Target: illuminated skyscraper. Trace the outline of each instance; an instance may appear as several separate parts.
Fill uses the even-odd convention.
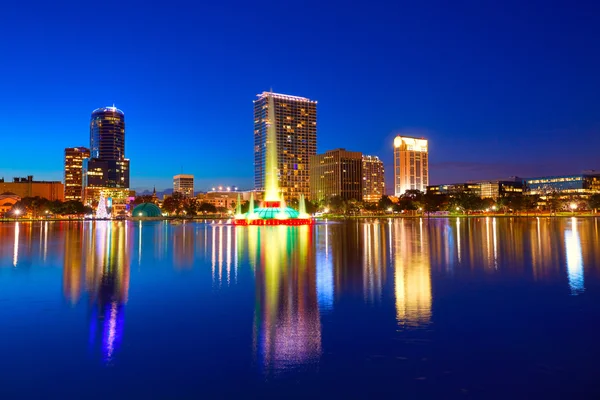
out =
[[[173,177],[173,191],[180,193],[186,197],[194,197],[194,175],[180,174]]]
[[[323,154],[315,155],[310,157],[310,190],[311,188],[310,198],[317,201],[334,196],[339,196],[345,200],[362,200],[362,180],[363,176],[362,167],[362,154],[359,152],[346,151],[345,149],[334,149]]]
[[[376,156],[362,155],[362,191],[363,189],[362,200],[366,202],[378,202],[385,193],[385,185],[384,166],[382,161]]]
[[[80,201],[82,200],[82,174],[83,160],[90,157],[90,150],[84,147],[65,148],[64,175],[64,195],[65,201],[75,200]]]
[[[254,102],[254,117],[255,191],[265,191],[266,152],[267,144],[267,129],[270,124],[275,124],[276,130],[277,168],[279,187],[285,199],[297,198],[302,194],[308,198],[310,194],[310,188],[309,157],[316,154],[317,131],[316,122],[317,117],[316,108],[317,102],[307,98],[267,92],[262,92]],[[268,111],[270,107],[274,108],[275,121],[269,121]]]
[[[400,196],[408,190],[418,190],[425,193],[429,181],[428,170],[428,141],[423,138],[404,137],[399,135],[394,140],[394,191],[396,196]]]
[[[96,109],[92,113],[90,125],[90,158],[83,160],[83,193],[85,202],[89,203],[99,198],[99,193],[103,191],[108,193],[107,197],[116,198],[127,196],[129,187],[129,160],[125,158],[125,128],[124,113],[120,110],[113,106]]]

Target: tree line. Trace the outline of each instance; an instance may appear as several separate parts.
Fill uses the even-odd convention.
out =
[[[31,214],[34,218],[46,215],[75,215],[88,214],[93,212],[92,208],[85,206],[82,202],[74,200],[66,201],[54,200],[52,201],[42,197],[37,196],[33,197],[25,197],[13,205],[8,214],[16,215],[15,210],[22,214]]]

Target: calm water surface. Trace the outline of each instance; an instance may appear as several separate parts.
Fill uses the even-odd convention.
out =
[[[127,222],[70,222],[0,223],[0,399],[189,399],[234,397],[327,398],[600,398],[600,222],[596,219],[556,218],[482,218],[478,219],[410,219],[318,224],[310,227],[236,227],[209,223]]]

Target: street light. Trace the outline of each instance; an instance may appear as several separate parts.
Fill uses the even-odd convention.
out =
[[[577,208],[578,207],[576,203],[571,203],[569,207],[571,208],[572,212],[573,215],[576,210]]]
[[[15,216],[15,218],[18,218],[21,213],[21,210],[19,209],[15,209],[13,212],[13,213]]]

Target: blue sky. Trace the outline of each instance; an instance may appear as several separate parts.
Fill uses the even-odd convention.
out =
[[[114,104],[126,113],[126,154],[131,160],[132,188],[170,188],[172,175],[183,172],[195,174],[199,191],[220,184],[251,188],[253,172],[253,126],[252,101],[257,93],[268,90],[318,99],[318,152],[340,147],[382,157],[386,165],[391,188],[392,138],[399,133],[422,135],[430,140],[431,183],[447,183],[475,179],[576,173],[584,169],[600,169],[600,97],[599,6],[593,2],[511,1],[336,2],[200,2],[74,1],[42,2],[24,1],[5,4],[0,19],[0,178],[32,174],[39,179],[62,179],[63,148],[89,144],[89,120],[92,109]]]

